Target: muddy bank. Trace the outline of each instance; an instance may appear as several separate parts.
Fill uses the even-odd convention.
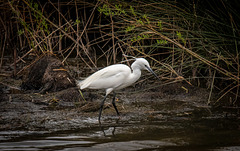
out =
[[[64,67],[61,61],[53,57],[45,56],[36,61],[29,69],[27,74],[23,73],[26,77],[22,79],[21,78],[1,77],[0,87],[0,131],[9,130],[52,131],[68,130],[91,126],[98,125],[98,113],[99,107],[104,95],[104,90],[83,90],[81,94],[75,83],[75,78],[71,77],[75,73],[69,73]],[[119,120],[111,103],[112,95],[109,95],[105,103],[102,118],[102,124],[108,124],[156,121],[173,121],[192,120],[206,118],[224,118],[227,116],[234,116],[238,115],[238,108],[235,109],[231,108],[229,110],[217,109],[215,107],[207,105],[207,101],[209,96],[209,91],[202,88],[191,86],[183,82],[175,83],[166,85],[163,81],[156,81],[156,79],[146,79],[141,82],[117,92],[117,99],[116,104],[121,116]],[[72,68],[72,72],[78,73],[79,69]],[[22,90],[16,90],[17,87],[22,87]],[[16,88],[10,86],[15,84]],[[212,97],[214,103],[214,95]]]
[[[57,92],[44,94],[37,93],[17,94],[1,94],[0,109],[0,130],[37,130],[54,131],[74,129],[98,124],[97,118],[98,116],[99,103],[103,99],[104,91],[94,91],[86,90],[82,92],[84,96],[85,100],[82,97],[79,92],[78,88],[75,87]],[[191,120],[195,118],[210,118],[225,117],[226,113],[223,111],[216,110],[206,104],[209,92],[205,89],[184,85],[184,87],[188,89],[188,93],[182,88],[183,84],[181,83],[176,83],[171,85],[159,86],[158,87],[156,82],[155,88],[151,89],[152,85],[143,85],[145,86],[136,85],[117,92],[117,100],[116,104],[121,115],[121,119],[117,122],[122,123],[131,123],[131,121],[145,121],[187,120]],[[111,94],[105,104],[102,117],[102,124],[115,123],[118,118],[114,109],[111,103]]]

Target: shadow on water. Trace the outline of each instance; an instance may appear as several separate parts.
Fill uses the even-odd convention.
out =
[[[60,131],[52,133],[44,131],[33,132],[17,131],[5,131],[0,132],[1,138],[0,146],[1,150],[67,150],[65,151],[74,150],[85,150],[89,151],[94,150],[103,151],[110,150],[212,150],[216,151],[221,150],[239,150],[240,146],[239,123],[237,119],[215,119],[213,118],[209,119],[176,120],[154,121],[140,122],[142,121],[128,122],[121,122],[121,120],[117,123],[113,122],[109,122],[102,125],[94,124],[88,127],[67,131]]]

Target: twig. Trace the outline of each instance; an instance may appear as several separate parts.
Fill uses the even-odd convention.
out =
[[[215,69],[214,72],[211,85],[210,91],[207,104],[210,105],[211,98],[212,94],[212,92],[214,85],[214,83],[216,71]],[[216,64],[217,66],[220,58],[221,57],[218,57],[218,59]],[[219,56],[221,55],[221,54],[220,52]]]

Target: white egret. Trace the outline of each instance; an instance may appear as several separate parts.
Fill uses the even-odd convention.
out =
[[[140,77],[141,75],[141,70],[147,70],[153,74],[153,75],[159,79],[158,77],[153,71],[150,67],[150,66],[147,60],[143,58],[135,58],[135,61],[132,63],[131,68],[128,66],[124,64],[116,64],[108,66],[94,73],[88,77],[84,80],[78,82],[78,86],[82,89],[87,89],[85,88],[92,89],[105,89],[106,93],[104,98],[100,105],[99,116],[98,120],[100,121],[102,111],[104,103],[109,93],[114,92],[114,96],[112,101],[113,107],[114,107],[119,117],[119,113],[117,108],[115,104],[115,98],[116,94],[113,90],[118,90],[129,86],[136,82]]]

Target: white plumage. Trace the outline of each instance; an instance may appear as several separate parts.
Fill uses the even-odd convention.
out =
[[[104,102],[108,94],[115,90],[118,90],[126,87],[131,85],[137,81],[140,78],[141,74],[141,70],[147,70],[154,74],[158,79],[157,75],[152,71],[152,70],[147,60],[143,58],[136,58],[135,62],[131,65],[131,69],[129,66],[123,64],[119,64],[111,65],[100,70],[94,73],[84,80],[78,82],[78,86],[82,89],[87,89],[85,88],[92,89],[104,89],[106,90],[106,94],[103,101],[102,102],[100,107],[99,118],[100,122],[101,114]],[[119,115],[119,113],[116,107],[115,102],[115,94],[114,92],[114,97],[112,102],[115,109],[118,115]]]

